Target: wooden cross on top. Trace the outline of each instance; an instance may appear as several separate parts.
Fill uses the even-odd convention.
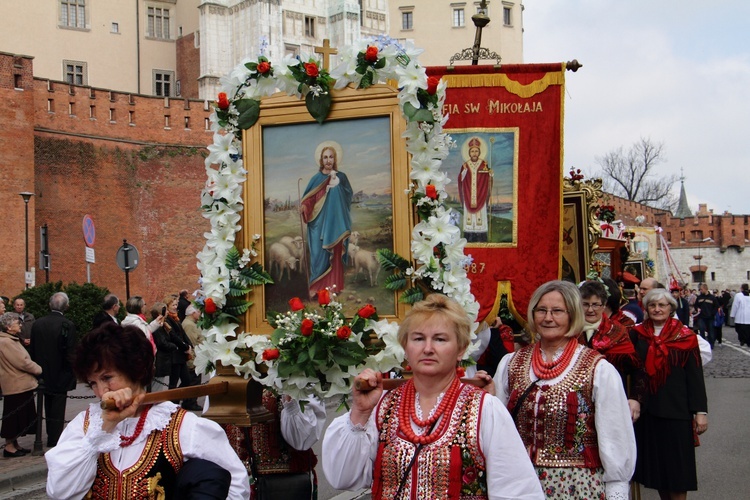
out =
[[[330,39],[323,39],[323,47],[316,46],[314,49],[315,53],[322,54],[323,56],[323,69],[329,70],[330,55],[334,55],[338,53],[337,49],[330,47]]]

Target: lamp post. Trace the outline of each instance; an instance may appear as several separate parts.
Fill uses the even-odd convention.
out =
[[[697,240],[698,246],[698,255],[696,258],[698,262],[698,271],[700,274],[701,280],[699,280],[699,284],[706,281],[705,277],[705,273],[703,271],[701,267],[701,262],[702,258],[701,253],[701,247],[703,243],[707,242],[711,242],[715,241],[709,237],[701,240]]]
[[[25,204],[25,269],[26,273],[25,278],[25,288],[29,288],[29,283],[26,277],[29,271],[29,231],[28,212],[28,208],[29,202],[34,193],[30,192],[21,192],[20,195],[22,197]]]

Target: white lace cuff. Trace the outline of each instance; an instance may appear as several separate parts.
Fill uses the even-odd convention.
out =
[[[89,415],[89,420],[88,429],[84,437],[84,441],[85,447],[98,453],[108,453],[117,449],[120,445],[120,432],[116,429],[110,433],[102,430],[103,423],[100,412],[95,412],[91,411]]]
[[[625,481],[611,481],[605,483],[606,493],[606,500],[628,500],[629,496],[629,482]]]
[[[346,419],[346,421],[350,430],[357,433],[361,432],[365,432],[367,429],[367,424],[355,424],[352,422],[350,417]]]

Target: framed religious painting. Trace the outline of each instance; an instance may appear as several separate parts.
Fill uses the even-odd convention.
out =
[[[467,247],[493,246],[504,247],[516,247],[518,238],[518,161],[519,127],[506,128],[480,128],[450,129],[451,136],[457,147],[452,149],[443,164],[448,178],[456,180],[445,186],[450,199],[445,204],[461,214],[460,228],[462,236],[467,239]]]
[[[561,252],[560,279],[578,283],[584,280],[594,260],[595,253],[598,247],[598,241],[601,231],[595,215],[598,201],[601,196],[601,179],[596,179],[584,182],[578,181],[571,181],[566,178],[563,183],[563,207],[561,219]]]
[[[261,236],[256,244],[260,260],[275,282],[253,293],[255,304],[246,316],[248,331],[268,332],[272,330],[266,319],[269,313],[288,311],[290,298],[297,297],[316,308],[318,290],[328,288],[335,292],[347,316],[352,316],[366,303],[374,304],[381,317],[403,317],[406,307],[398,302],[398,295],[383,286],[386,275],[375,256],[378,249],[389,249],[401,255],[410,255],[412,209],[405,191],[409,188],[408,157],[402,135],[406,127],[400,112],[396,90],[380,84],[364,90],[345,89],[333,92],[333,103],[328,117],[322,125],[312,119],[303,100],[285,96],[274,96],[263,101],[259,121],[244,134],[243,146],[248,178],[245,209],[242,222],[244,245],[249,248],[253,234]]]

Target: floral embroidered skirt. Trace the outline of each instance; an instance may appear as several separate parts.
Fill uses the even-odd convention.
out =
[[[571,467],[567,468],[535,467],[546,498],[550,499],[571,500],[585,500],[596,499],[605,500],[605,485],[602,468],[595,469],[579,468]]]

